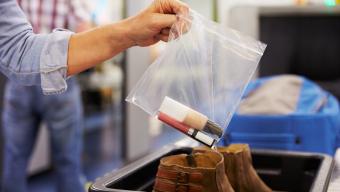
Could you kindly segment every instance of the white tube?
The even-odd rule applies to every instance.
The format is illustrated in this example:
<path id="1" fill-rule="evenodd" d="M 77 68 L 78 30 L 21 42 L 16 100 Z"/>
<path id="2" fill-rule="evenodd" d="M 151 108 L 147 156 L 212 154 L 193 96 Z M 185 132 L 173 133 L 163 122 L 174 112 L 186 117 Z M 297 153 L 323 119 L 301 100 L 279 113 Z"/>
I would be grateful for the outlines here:
<path id="1" fill-rule="evenodd" d="M 163 101 L 160 107 L 159 111 L 166 114 L 176 120 L 180 122 L 183 122 L 185 119 L 187 115 L 190 110 L 190 108 L 170 98 L 166 96 Z"/>
<path id="2" fill-rule="evenodd" d="M 196 132 L 198 133 L 196 134 L 195 138 L 209 146 L 212 146 L 214 142 L 214 141 L 215 140 L 210 137 L 200 132 Z"/>

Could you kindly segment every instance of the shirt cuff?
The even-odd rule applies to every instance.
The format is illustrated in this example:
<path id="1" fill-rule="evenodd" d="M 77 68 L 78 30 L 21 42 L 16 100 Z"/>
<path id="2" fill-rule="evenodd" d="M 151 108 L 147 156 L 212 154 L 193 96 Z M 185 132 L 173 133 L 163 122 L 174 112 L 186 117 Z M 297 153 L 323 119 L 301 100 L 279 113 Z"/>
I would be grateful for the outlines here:
<path id="1" fill-rule="evenodd" d="M 73 33 L 67 30 L 61 29 L 55 29 L 50 35 L 49 33 L 48 39 L 42 50 L 40 58 L 41 87 L 45 95 L 56 94 L 61 93 L 67 90 L 67 85 L 66 81 L 67 77 L 67 63 L 68 53 L 69 39 Z"/>

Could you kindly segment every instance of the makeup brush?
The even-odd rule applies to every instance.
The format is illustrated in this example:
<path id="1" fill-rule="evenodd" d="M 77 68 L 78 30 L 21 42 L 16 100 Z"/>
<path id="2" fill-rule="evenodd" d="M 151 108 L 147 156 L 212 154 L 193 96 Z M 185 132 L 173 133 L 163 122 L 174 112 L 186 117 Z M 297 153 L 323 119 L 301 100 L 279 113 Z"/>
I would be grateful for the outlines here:
<path id="1" fill-rule="evenodd" d="M 207 135 L 196 129 L 191 128 L 179 122 L 167 115 L 161 112 L 159 112 L 158 117 L 159 120 L 176 129 L 187 135 L 196 140 L 210 147 L 211 148 L 216 142 L 216 140 L 212 138 Z"/>
<path id="2" fill-rule="evenodd" d="M 214 122 L 208 119 L 208 117 L 199 112 L 184 105 L 174 100 L 169 97 L 165 97 L 159 109 L 159 111 L 169 116 L 177 121 L 195 129 L 219 136 L 220 137 L 221 137 L 223 133 L 222 128 Z"/>

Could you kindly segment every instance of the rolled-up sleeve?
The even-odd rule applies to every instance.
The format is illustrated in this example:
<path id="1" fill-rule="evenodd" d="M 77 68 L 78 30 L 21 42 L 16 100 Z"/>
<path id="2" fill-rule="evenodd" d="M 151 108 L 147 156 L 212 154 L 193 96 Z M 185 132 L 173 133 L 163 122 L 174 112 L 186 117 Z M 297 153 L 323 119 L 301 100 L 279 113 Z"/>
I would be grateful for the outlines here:
<path id="1" fill-rule="evenodd" d="M 45 94 L 50 94 L 61 93 L 67 89 L 66 79 L 67 77 L 67 71 L 68 43 L 72 32 L 61 30 L 55 30 L 53 33 L 45 35 L 34 34 L 31 26 L 28 22 L 25 16 L 18 6 L 15 0 L 0 0 L 0 69 L 7 77 L 16 82 L 23 85 L 41 85 L 42 89 Z"/>
<path id="2" fill-rule="evenodd" d="M 71 32 L 59 29 L 55 31 L 46 38 L 48 38 L 41 52 L 40 61 L 40 67 L 41 85 L 42 89 L 45 94 L 51 94 L 64 92 L 67 88 L 67 84 L 65 80 L 67 77 L 67 66 L 68 44 Z"/>

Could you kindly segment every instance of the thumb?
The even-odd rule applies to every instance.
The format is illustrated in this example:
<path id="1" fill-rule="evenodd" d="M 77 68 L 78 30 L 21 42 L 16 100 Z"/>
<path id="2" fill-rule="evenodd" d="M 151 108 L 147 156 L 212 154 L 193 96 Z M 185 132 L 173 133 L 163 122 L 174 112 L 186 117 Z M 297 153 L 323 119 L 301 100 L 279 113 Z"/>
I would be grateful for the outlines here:
<path id="1" fill-rule="evenodd" d="M 154 13 L 153 16 L 153 22 L 151 23 L 152 27 L 154 27 L 160 30 L 162 29 L 171 27 L 177 20 L 177 19 L 176 15 L 170 14 L 166 14 Z"/>

